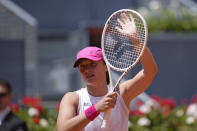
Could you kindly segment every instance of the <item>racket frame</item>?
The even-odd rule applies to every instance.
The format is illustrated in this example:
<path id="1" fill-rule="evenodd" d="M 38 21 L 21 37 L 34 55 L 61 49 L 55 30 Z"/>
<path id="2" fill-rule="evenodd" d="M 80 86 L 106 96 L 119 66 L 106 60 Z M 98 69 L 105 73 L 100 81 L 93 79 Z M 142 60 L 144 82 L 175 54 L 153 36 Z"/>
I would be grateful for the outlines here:
<path id="1" fill-rule="evenodd" d="M 121 75 L 116 83 L 113 91 L 116 91 L 117 88 L 119 88 L 119 85 L 121 81 L 128 72 L 138 63 L 142 56 L 147 45 L 148 31 L 147 24 L 145 20 L 141 14 L 131 9 L 123 9 L 119 10 L 113 13 L 108 19 L 105 24 L 102 34 L 101 43 L 101 47 L 103 54 L 104 60 L 107 66 L 110 80 L 110 86 L 113 86 L 113 81 L 112 77 L 111 70 L 112 69 L 116 71 L 123 72 L 122 75 Z M 120 69 L 115 67 L 109 63 L 107 58 L 106 57 L 104 49 L 104 38 L 106 34 L 106 29 L 107 31 L 108 24 L 111 19 L 115 15 L 118 13 L 122 13 L 120 12 L 131 12 L 132 15 L 135 14 L 142 20 L 144 27 L 145 31 L 145 35 L 144 46 L 142 47 L 142 51 L 140 53 L 138 58 L 137 59 L 132 65 L 125 69 Z M 104 117 L 103 122 L 101 126 L 101 128 L 103 128 L 107 130 L 109 125 L 110 117 L 110 116 L 112 109 L 110 109 L 106 111 Z"/>

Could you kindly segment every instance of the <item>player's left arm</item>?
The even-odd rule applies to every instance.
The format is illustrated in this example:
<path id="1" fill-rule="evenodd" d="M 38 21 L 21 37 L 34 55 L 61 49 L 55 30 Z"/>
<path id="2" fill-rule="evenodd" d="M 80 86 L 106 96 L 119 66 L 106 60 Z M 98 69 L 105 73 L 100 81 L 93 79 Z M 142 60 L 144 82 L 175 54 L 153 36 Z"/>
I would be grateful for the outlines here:
<path id="1" fill-rule="evenodd" d="M 155 60 L 152 55 L 151 51 L 146 47 L 143 55 L 140 60 L 140 61 L 142 65 L 143 69 L 136 74 L 132 79 L 128 80 L 121 84 L 120 85 L 120 93 L 124 101 L 128 108 L 129 108 L 130 101 L 134 99 L 137 96 L 146 90 L 151 83 L 155 76 L 158 71 L 158 69 Z"/>

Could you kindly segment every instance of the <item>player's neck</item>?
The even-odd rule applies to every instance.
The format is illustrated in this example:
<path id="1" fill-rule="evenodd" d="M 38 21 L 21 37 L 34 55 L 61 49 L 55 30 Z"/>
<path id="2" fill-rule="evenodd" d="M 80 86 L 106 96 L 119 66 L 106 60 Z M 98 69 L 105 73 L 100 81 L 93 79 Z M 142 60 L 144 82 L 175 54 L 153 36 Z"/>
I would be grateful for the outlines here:
<path id="1" fill-rule="evenodd" d="M 88 93 L 93 96 L 98 97 L 106 95 L 108 92 L 107 84 L 102 84 L 104 85 L 94 86 L 90 86 L 92 85 L 87 86 Z"/>

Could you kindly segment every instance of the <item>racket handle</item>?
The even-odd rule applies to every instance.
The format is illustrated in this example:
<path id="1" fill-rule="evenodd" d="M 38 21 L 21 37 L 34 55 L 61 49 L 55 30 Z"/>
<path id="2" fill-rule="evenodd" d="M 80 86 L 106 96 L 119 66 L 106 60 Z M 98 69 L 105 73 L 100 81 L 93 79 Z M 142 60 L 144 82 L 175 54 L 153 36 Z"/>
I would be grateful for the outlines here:
<path id="1" fill-rule="evenodd" d="M 111 113 L 112 109 L 110 109 L 104 112 L 104 116 L 103 121 L 101 127 L 103 129 L 108 130 L 110 121 Z"/>

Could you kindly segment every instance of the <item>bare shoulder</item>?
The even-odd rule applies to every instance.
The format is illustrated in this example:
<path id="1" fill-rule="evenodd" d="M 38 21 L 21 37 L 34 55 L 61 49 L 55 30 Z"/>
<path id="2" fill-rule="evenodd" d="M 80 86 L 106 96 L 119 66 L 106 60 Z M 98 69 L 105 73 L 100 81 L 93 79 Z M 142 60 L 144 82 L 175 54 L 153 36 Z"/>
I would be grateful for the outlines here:
<path id="1" fill-rule="evenodd" d="M 65 127 L 65 121 L 66 121 L 74 117 L 76 114 L 77 109 L 78 105 L 79 98 L 77 94 L 78 93 L 73 92 L 69 92 L 65 94 L 62 99 L 60 103 L 59 112 L 58 111 L 57 126 L 58 130 L 65 128 L 64 125 Z"/>
<path id="2" fill-rule="evenodd" d="M 78 103 L 79 99 L 77 93 L 73 92 L 69 92 L 65 94 L 62 99 L 60 103 L 60 106 L 58 116 L 58 121 L 60 118 L 60 120 L 64 119 L 65 120 L 73 117 L 76 113 L 78 107 Z"/>
<path id="3" fill-rule="evenodd" d="M 67 104 L 65 105 L 69 104 L 78 105 L 79 97 L 77 93 L 75 92 L 70 92 L 66 93 L 63 97 L 61 101 L 61 104 L 64 104 L 62 105 Z"/>

